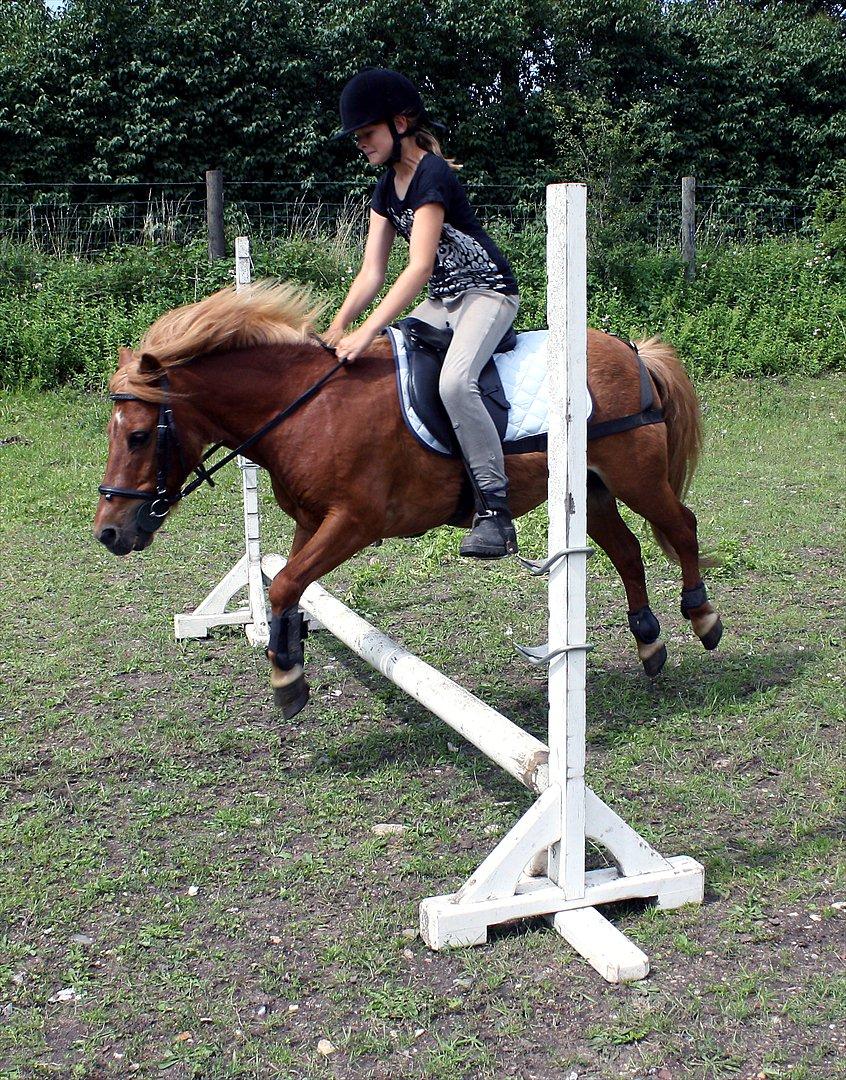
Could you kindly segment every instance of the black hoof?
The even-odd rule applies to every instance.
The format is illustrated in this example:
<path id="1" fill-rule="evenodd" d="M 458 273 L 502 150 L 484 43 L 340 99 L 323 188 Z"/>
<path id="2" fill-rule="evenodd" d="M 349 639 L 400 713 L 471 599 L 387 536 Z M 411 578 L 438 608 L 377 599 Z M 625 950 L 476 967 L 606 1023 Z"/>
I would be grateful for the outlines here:
<path id="1" fill-rule="evenodd" d="M 302 675 L 292 683 L 283 686 L 274 688 L 274 705 L 282 709 L 284 719 L 291 719 L 301 711 L 308 702 L 310 690 L 306 678 Z"/>
<path id="2" fill-rule="evenodd" d="M 662 645 L 660 649 L 647 659 L 643 661 L 643 665 L 645 673 L 649 678 L 654 678 L 662 671 L 667 659 L 667 650 L 665 645 Z"/>
<path id="3" fill-rule="evenodd" d="M 700 639 L 704 648 L 709 651 L 716 649 L 723 635 L 723 626 L 721 621 L 718 617 L 718 619 L 709 631 Z"/>

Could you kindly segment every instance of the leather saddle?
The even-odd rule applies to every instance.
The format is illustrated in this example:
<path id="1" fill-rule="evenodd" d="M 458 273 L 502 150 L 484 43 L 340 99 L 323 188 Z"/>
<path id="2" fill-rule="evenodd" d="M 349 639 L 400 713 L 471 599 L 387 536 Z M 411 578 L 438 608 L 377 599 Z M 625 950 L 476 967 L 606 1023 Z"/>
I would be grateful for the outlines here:
<path id="1" fill-rule="evenodd" d="M 439 381 L 442 365 L 453 336 L 452 328 L 439 329 L 414 317 L 408 317 L 393 324 L 402 333 L 406 349 L 409 370 L 408 391 L 412 406 L 420 418 L 443 445 L 457 451 L 458 445 L 451 422 L 439 394 Z M 505 395 L 498 371 L 491 357 L 484 367 L 478 380 L 482 399 L 502 442 L 507 429 L 510 404 Z M 517 336 L 512 326 L 495 350 L 495 354 L 509 352 L 517 346 Z"/>

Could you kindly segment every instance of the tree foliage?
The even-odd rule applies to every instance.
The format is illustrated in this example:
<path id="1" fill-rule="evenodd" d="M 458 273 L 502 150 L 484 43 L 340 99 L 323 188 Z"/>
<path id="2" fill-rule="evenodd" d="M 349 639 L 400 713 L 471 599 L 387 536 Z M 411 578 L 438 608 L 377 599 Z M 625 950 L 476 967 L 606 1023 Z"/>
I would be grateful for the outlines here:
<path id="1" fill-rule="evenodd" d="M 846 171 L 846 96 L 843 4 L 815 2 L 742 2 L 738 0 L 607 0 L 301 0 L 96 0 L 70 0 L 52 15 L 41 0 L 0 0 L 0 179 L 27 181 L 193 181 L 208 167 L 222 167 L 229 178 L 300 186 L 363 179 L 367 171 L 346 146 L 328 142 L 337 121 L 337 98 L 344 81 L 365 65 L 398 67 L 419 83 L 432 114 L 448 126 L 447 150 L 467 165 L 468 180 L 514 186 L 563 177 L 601 183 L 608 192 L 693 173 L 702 181 L 748 187 L 831 188 Z"/>

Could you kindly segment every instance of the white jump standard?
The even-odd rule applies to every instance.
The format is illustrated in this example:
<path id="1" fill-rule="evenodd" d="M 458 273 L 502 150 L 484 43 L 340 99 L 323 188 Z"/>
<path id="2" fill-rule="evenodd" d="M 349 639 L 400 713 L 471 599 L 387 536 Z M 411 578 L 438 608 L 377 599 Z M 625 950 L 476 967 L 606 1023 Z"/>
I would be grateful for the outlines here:
<path id="1" fill-rule="evenodd" d="M 584 818 L 580 865 L 584 887 L 572 900 L 547 875 L 547 852 L 560 838 L 561 786 L 551 786 L 550 748 L 378 630 L 315 582 L 304 591 L 300 603 L 305 613 L 444 722 L 540 798 L 456 895 L 430 898 L 421 903 L 421 936 L 432 949 L 485 943 L 489 926 L 521 918 L 555 913 L 555 928 L 611 982 L 645 977 L 649 960 L 597 912 L 591 914 L 592 905 L 639 897 L 656 897 L 660 906 L 670 908 L 702 899 L 702 866 L 687 857 L 664 859 L 591 790 L 582 785 Z M 620 868 L 584 872 L 584 835 L 609 851 Z M 285 564 L 281 555 L 268 555 L 262 560 L 266 576 L 273 577 Z M 590 941 L 602 935 L 614 941 L 602 954 L 591 952 Z M 540 860 L 542 877 L 533 874 Z M 530 864 L 533 872 L 523 873 Z"/>
<path id="2" fill-rule="evenodd" d="M 597 911 L 598 904 L 653 897 L 661 908 L 672 908 L 703 901 L 704 868 L 691 857 L 664 858 L 585 785 L 586 583 L 587 452 L 586 188 L 582 185 L 554 185 L 547 188 L 548 364 L 550 410 L 549 453 L 549 641 L 545 647 L 522 650 L 531 662 L 549 664 L 549 743 L 548 747 L 366 622 L 316 583 L 305 590 L 300 603 L 312 626 L 322 626 L 445 722 L 539 797 L 456 894 L 423 899 L 420 911 L 421 938 L 433 949 L 485 943 L 491 926 L 529 917 L 546 916 L 555 929 L 608 981 L 630 981 L 648 975 L 649 958 Z M 263 586 L 285 565 L 280 555 L 260 556 L 255 487 L 248 499 L 245 471 L 245 526 L 247 553 L 193 615 L 177 616 L 177 636 L 204 636 L 215 622 L 243 622 L 253 644 L 265 644 L 268 635 Z M 587 838 L 605 848 L 615 866 L 586 872 L 585 849 Z M 245 585 L 249 588 L 250 608 L 226 614 L 227 599 Z"/>
<path id="3" fill-rule="evenodd" d="M 258 501 L 258 467 L 245 457 L 239 456 L 237 460 L 242 473 L 245 541 L 245 553 L 193 612 L 174 615 L 175 639 L 206 637 L 210 628 L 221 625 L 243 625 L 249 641 L 256 646 L 266 646 L 269 639 L 265 585 L 271 581 L 261 574 L 260 525 Z M 235 286 L 239 290 L 251 282 L 251 258 L 249 237 L 237 237 L 235 241 Z M 227 610 L 231 599 L 247 588 L 247 606 L 231 611 Z"/>
<path id="4" fill-rule="evenodd" d="M 670 908 L 703 900 L 704 868 L 692 858 L 665 859 L 585 786 L 585 748 L 587 431 L 586 192 L 584 185 L 554 185 L 547 188 L 548 366 L 550 409 L 549 456 L 549 641 L 545 654 L 549 664 L 549 787 L 455 895 L 425 899 L 421 906 L 421 936 L 434 949 L 485 942 L 489 926 L 530 916 L 547 915 L 557 931 L 608 981 L 629 981 L 647 976 L 649 959 L 596 910 L 596 905 L 626 899 L 655 897 L 659 906 Z M 618 868 L 585 871 L 585 838 L 603 844 Z"/>

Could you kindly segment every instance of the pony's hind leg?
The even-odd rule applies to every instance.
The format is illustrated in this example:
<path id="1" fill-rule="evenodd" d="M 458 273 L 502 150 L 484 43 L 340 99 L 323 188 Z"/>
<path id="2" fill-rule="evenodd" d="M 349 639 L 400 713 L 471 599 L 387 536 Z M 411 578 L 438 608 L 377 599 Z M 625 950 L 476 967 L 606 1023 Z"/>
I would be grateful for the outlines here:
<path id="1" fill-rule="evenodd" d="M 715 650 L 722 636 L 723 628 L 719 614 L 710 603 L 701 574 L 695 514 L 679 500 L 669 483 L 665 480 L 653 486 L 642 485 L 636 489 L 618 489 L 616 493 L 630 507 L 649 521 L 660 544 L 669 557 L 675 556 L 680 564 L 682 573 L 681 614 L 687 619 L 707 650 Z"/>
<path id="2" fill-rule="evenodd" d="M 588 472 L 587 532 L 606 553 L 620 576 L 625 589 L 628 605 L 628 624 L 637 644 L 638 654 L 648 677 L 653 678 L 659 674 L 667 659 L 667 651 L 660 634 L 660 624 L 649 606 L 644 569 L 639 542 L 621 517 L 615 499 L 603 482 L 593 473 Z"/>
<path id="3" fill-rule="evenodd" d="M 681 612 L 684 618 L 689 620 L 695 633 L 700 639 L 704 648 L 710 651 L 716 649 L 722 637 L 723 627 L 720 617 L 710 603 L 704 583 L 701 579 L 697 585 L 689 589 L 683 587 L 681 601 Z"/>

